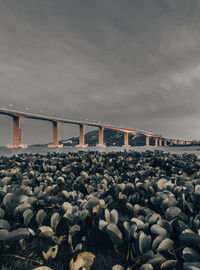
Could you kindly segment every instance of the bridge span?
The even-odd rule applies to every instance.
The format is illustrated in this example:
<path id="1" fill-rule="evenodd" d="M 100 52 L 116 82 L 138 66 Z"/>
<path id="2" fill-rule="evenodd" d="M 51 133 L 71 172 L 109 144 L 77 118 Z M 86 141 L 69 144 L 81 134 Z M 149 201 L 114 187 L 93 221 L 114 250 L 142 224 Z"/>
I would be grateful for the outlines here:
<path id="1" fill-rule="evenodd" d="M 181 140 L 176 139 L 166 138 L 159 134 L 155 134 L 150 132 L 141 130 L 128 128 L 109 125 L 84 121 L 73 120 L 47 116 L 28 112 L 24 112 L 2 108 L 0 108 L 0 114 L 5 115 L 12 117 L 13 121 L 13 127 L 12 144 L 6 146 L 10 148 L 26 148 L 27 146 L 26 144 L 22 144 L 21 141 L 22 118 L 26 118 L 38 120 L 48 121 L 52 123 L 52 144 L 47 146 L 56 148 L 63 147 L 63 145 L 59 144 L 59 123 L 71 124 L 78 125 L 80 128 L 79 143 L 76 147 L 88 147 L 85 143 L 85 137 L 84 132 L 85 126 L 95 127 L 99 128 L 99 143 L 96 145 L 99 147 L 105 147 L 104 140 L 104 129 L 110 129 L 119 131 L 124 132 L 124 146 L 129 148 L 129 133 L 135 133 L 136 135 L 135 137 L 142 135 L 146 136 L 146 146 L 150 146 L 150 137 L 153 137 L 155 141 L 155 146 L 164 146 L 178 144 L 191 144 L 191 141 L 187 141 Z"/>

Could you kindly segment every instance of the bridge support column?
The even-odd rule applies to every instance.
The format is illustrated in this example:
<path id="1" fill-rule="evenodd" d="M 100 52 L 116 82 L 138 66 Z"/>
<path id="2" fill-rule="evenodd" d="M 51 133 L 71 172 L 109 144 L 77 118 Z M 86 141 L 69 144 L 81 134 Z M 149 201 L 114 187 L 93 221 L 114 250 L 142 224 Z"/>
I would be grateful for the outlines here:
<path id="1" fill-rule="evenodd" d="M 165 138 L 164 143 L 165 148 L 167 145 L 167 140 Z"/>
<path id="2" fill-rule="evenodd" d="M 173 146 L 173 140 L 170 140 L 170 146 Z"/>
<path id="3" fill-rule="evenodd" d="M 150 146 L 149 141 L 149 136 L 146 136 L 146 146 L 149 147 Z"/>
<path id="4" fill-rule="evenodd" d="M 85 138 L 84 131 L 85 125 L 81 124 L 80 125 L 80 129 L 79 144 L 75 146 L 77 147 L 86 147 L 89 145 L 85 144 Z"/>
<path id="5" fill-rule="evenodd" d="M 53 130 L 53 143 L 49 145 L 48 146 L 48 147 L 55 148 L 60 148 L 64 146 L 61 144 L 59 144 L 59 121 L 55 121 L 57 122 L 52 122 Z"/>
<path id="6" fill-rule="evenodd" d="M 104 143 L 104 131 L 103 127 L 99 127 L 99 143 L 95 146 L 98 147 L 106 147 L 106 145 Z"/>
<path id="7" fill-rule="evenodd" d="M 23 144 L 21 144 L 21 116 L 13 116 L 13 140 L 11 145 L 7 145 L 8 148 L 15 148 L 13 149 L 22 148 L 27 148 L 27 145 Z"/>
<path id="8" fill-rule="evenodd" d="M 129 142 L 129 133 L 128 132 L 124 132 L 124 143 L 123 147 L 130 147 Z"/>
<path id="9" fill-rule="evenodd" d="M 162 146 L 162 138 L 159 138 L 159 146 Z"/>
<path id="10" fill-rule="evenodd" d="M 158 137 L 156 137 L 155 140 L 155 147 L 158 147 Z"/>

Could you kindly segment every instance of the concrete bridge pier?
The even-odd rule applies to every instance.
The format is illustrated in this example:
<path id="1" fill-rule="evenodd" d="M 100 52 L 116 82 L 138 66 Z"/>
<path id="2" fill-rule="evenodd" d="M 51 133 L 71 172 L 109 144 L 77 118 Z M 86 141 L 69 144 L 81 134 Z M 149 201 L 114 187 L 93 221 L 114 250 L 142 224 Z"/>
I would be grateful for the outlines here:
<path id="1" fill-rule="evenodd" d="M 53 143 L 48 145 L 48 147 L 55 148 L 61 148 L 64 146 L 61 144 L 59 144 L 59 121 L 54 121 L 56 122 L 52 122 L 53 132 Z"/>
<path id="2" fill-rule="evenodd" d="M 99 127 L 99 143 L 95 146 L 98 147 L 106 147 L 106 145 L 104 143 L 104 131 L 103 127 Z"/>
<path id="3" fill-rule="evenodd" d="M 85 137 L 84 133 L 85 125 L 83 124 L 78 125 L 80 126 L 80 130 L 79 143 L 79 144 L 75 146 L 77 147 L 86 147 L 89 145 L 85 144 Z"/>
<path id="4" fill-rule="evenodd" d="M 129 142 L 129 133 L 128 132 L 124 132 L 124 143 L 123 147 L 130 147 Z"/>
<path id="5" fill-rule="evenodd" d="M 155 147 L 158 147 L 158 137 L 156 137 L 155 140 Z"/>
<path id="6" fill-rule="evenodd" d="M 16 149 L 21 148 L 27 148 L 27 145 L 23 144 L 21 144 L 21 116 L 13 116 L 13 134 L 12 143 L 11 145 L 7 145 L 8 148 L 12 148 Z"/>
<path id="7" fill-rule="evenodd" d="M 162 138 L 159 138 L 159 146 L 162 146 Z"/>
<path id="8" fill-rule="evenodd" d="M 149 147 L 150 145 L 150 144 L 149 141 L 150 143 L 149 137 L 150 136 L 146 136 L 146 146 Z"/>
<path id="9" fill-rule="evenodd" d="M 170 140 L 170 146 L 173 146 L 173 140 Z"/>

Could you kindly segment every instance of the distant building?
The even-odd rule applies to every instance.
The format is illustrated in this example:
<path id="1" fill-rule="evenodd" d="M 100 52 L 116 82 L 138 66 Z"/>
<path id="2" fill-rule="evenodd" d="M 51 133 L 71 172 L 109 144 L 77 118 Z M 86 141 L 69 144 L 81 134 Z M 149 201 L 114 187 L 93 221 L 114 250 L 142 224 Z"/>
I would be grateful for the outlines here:
<path id="1" fill-rule="evenodd" d="M 73 143 L 72 140 L 65 140 L 67 141 L 62 141 L 62 143 L 67 144 L 72 144 Z"/>

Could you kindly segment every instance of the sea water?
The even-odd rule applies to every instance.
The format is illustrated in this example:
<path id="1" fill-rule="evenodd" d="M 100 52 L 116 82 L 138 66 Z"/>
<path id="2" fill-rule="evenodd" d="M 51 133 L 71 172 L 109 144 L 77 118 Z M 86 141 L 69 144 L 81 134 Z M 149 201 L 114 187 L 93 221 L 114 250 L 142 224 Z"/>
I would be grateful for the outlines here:
<path id="1" fill-rule="evenodd" d="M 36 146 L 32 146 L 34 147 L 30 147 L 23 149 L 11 149 L 4 147 L 0 147 L 0 156 L 8 156 L 17 155 L 23 153 L 37 153 L 45 155 L 49 152 L 66 153 L 70 152 L 87 151 L 96 151 L 109 153 L 108 152 L 128 151 L 132 151 L 143 152 L 148 150 L 151 151 L 158 151 L 156 150 L 162 151 L 166 153 L 179 154 L 194 154 L 198 156 L 200 159 L 200 146 L 187 146 L 175 147 L 177 146 L 171 147 L 169 146 L 165 147 L 158 147 L 152 146 L 148 147 L 144 146 L 122 147 L 89 147 L 83 148 L 68 146 L 66 146 L 62 148 L 52 148 Z"/>

